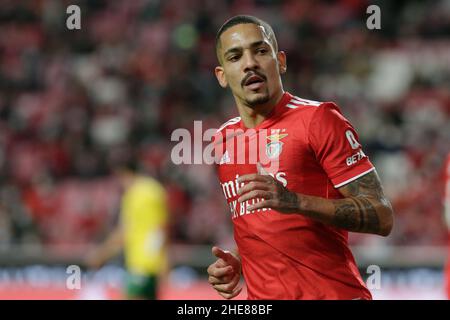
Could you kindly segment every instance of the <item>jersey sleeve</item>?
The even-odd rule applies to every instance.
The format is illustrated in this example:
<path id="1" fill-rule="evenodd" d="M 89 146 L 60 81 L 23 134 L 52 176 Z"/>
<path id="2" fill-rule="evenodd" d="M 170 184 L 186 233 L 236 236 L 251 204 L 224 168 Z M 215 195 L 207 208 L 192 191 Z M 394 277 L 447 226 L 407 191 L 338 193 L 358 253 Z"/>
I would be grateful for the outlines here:
<path id="1" fill-rule="evenodd" d="M 322 103 L 314 113 L 309 126 L 309 143 L 317 159 L 333 184 L 335 188 L 341 187 L 374 170 L 374 167 L 368 158 L 364 153 L 357 134 L 355 130 L 348 120 L 342 115 L 338 107 L 333 103 Z"/>

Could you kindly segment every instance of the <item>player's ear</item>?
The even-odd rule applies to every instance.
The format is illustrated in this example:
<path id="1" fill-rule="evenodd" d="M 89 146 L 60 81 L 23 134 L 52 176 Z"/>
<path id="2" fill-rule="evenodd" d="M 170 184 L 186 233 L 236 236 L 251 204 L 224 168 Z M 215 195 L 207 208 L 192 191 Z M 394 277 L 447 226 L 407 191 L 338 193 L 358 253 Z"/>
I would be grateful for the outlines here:
<path id="1" fill-rule="evenodd" d="M 287 67 L 286 55 L 284 51 L 278 51 L 277 53 L 277 57 L 279 69 L 280 74 L 282 74 L 286 73 Z"/>
<path id="2" fill-rule="evenodd" d="M 218 66 L 216 67 L 215 68 L 215 74 L 218 81 L 221 87 L 226 88 L 228 85 L 228 83 L 225 76 L 223 68 L 224 67 Z"/>

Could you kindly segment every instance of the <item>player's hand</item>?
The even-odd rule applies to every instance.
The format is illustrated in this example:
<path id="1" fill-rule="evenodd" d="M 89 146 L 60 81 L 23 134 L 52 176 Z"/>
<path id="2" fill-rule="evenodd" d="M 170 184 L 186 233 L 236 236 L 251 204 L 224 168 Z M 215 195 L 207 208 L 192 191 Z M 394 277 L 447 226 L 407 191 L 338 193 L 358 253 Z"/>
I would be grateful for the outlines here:
<path id="1" fill-rule="evenodd" d="M 299 212 L 299 199 L 297 194 L 290 191 L 279 182 L 272 177 L 258 162 L 257 164 L 258 174 L 250 174 L 244 175 L 238 178 L 238 183 L 246 183 L 243 187 L 239 189 L 237 193 L 239 197 L 238 200 L 241 204 L 246 201 L 258 198 L 265 200 L 247 206 L 248 211 L 265 208 L 270 208 L 285 213 L 290 213 Z"/>
<path id="2" fill-rule="evenodd" d="M 208 267 L 207 271 L 209 276 L 208 281 L 221 296 L 227 299 L 231 299 L 238 295 L 241 291 L 243 287 L 238 287 L 241 275 L 241 263 L 238 257 L 229 251 L 225 251 L 216 246 L 212 248 L 212 252 L 218 259 Z"/>

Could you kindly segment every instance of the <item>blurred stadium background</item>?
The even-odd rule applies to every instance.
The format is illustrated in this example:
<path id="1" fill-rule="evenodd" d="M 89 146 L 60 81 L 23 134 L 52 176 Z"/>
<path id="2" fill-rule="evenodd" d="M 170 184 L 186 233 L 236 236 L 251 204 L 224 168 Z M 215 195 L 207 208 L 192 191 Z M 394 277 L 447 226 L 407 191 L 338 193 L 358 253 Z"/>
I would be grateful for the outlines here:
<path id="1" fill-rule="evenodd" d="M 231 227 L 224 199 L 211 166 L 206 165 L 176 166 L 170 160 L 172 130 L 179 128 L 193 128 L 193 120 L 203 120 L 203 128 L 216 127 L 236 114 L 231 94 L 218 86 L 213 74 L 215 64 L 214 41 L 216 30 L 227 18 L 240 13 L 252 14 L 267 20 L 275 29 L 281 49 L 288 53 L 288 71 L 284 78 L 285 89 L 307 99 L 336 101 L 358 130 L 367 154 L 377 167 L 396 212 L 395 227 L 389 238 L 352 234 L 350 240 L 363 277 L 368 278 L 367 266 L 374 264 L 381 267 L 381 289 L 372 291 L 375 299 L 445 299 L 443 268 L 446 260 L 448 234 L 443 218 L 444 160 L 450 149 L 450 1 L 378 1 L 172 0 L 96 0 L 74 1 L 45 0 L 27 1 L 0 0 L 0 299 L 120 299 L 124 269 L 120 258 L 98 271 L 83 269 L 85 277 L 81 291 L 65 288 L 67 265 L 80 264 L 84 253 L 108 234 L 117 219 L 120 195 L 117 183 L 110 175 L 110 168 L 130 155 L 137 156 L 142 171 L 161 180 L 169 192 L 171 218 L 170 231 L 172 264 L 169 283 L 160 290 L 162 299 L 213 299 L 219 296 L 206 284 L 206 268 L 213 260 L 210 250 L 212 243 L 232 247 Z M 75 3 L 81 7 L 81 30 L 66 29 L 66 7 Z M 381 30 L 368 30 L 366 9 L 372 3 L 381 7 Z"/>

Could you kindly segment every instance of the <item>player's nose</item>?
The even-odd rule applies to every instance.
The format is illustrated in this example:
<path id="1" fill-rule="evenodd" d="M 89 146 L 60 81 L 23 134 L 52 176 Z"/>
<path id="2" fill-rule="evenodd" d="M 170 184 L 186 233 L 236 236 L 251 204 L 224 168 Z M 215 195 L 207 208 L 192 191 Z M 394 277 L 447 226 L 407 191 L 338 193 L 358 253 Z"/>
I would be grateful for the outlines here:
<path id="1" fill-rule="evenodd" d="M 243 55 L 243 70 L 246 74 L 249 71 L 259 68 L 259 66 L 258 62 L 253 54 L 249 52 L 248 52 Z"/>

